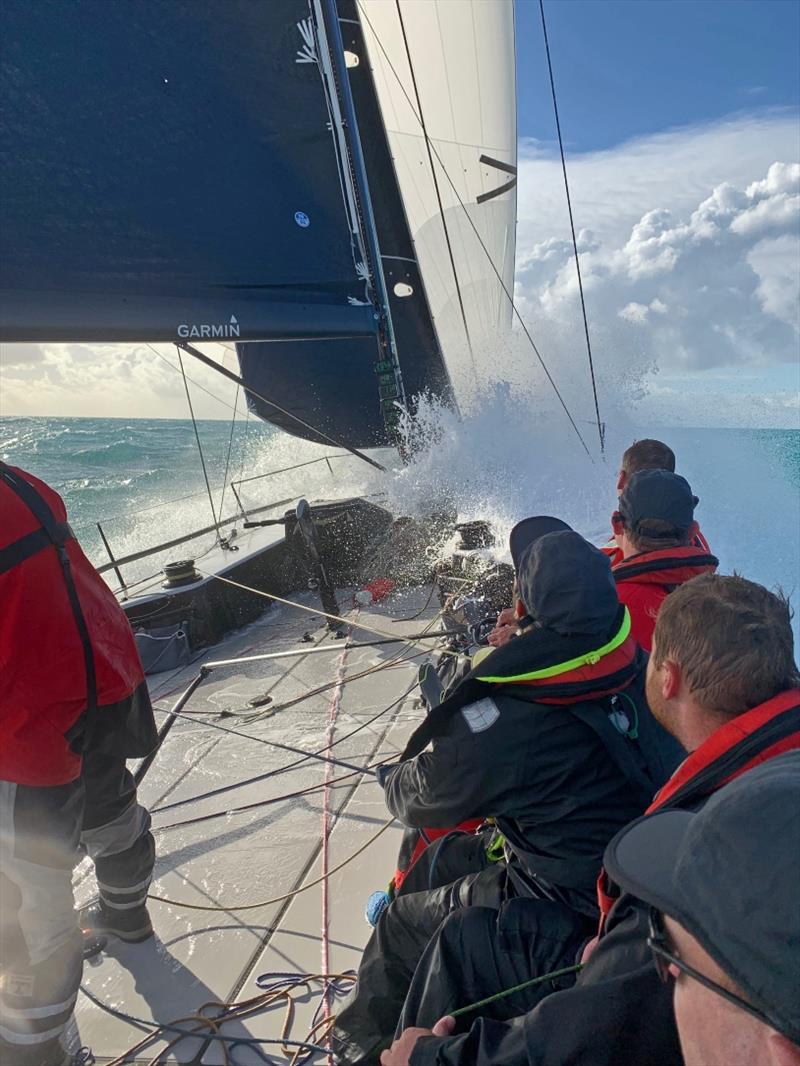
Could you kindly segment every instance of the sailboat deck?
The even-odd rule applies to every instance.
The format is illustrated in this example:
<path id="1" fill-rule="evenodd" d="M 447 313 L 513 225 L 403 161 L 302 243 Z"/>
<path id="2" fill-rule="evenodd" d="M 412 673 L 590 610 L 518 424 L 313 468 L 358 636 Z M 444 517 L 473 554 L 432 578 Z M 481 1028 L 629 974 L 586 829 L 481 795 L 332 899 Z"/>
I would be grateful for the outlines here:
<path id="1" fill-rule="evenodd" d="M 254 980 L 261 973 L 341 973 L 355 968 L 370 930 L 362 914 L 368 893 L 387 884 L 395 865 L 401 830 L 395 822 L 372 843 L 368 843 L 390 818 L 374 778 L 317 761 L 300 758 L 263 740 L 317 752 L 333 739 L 332 756 L 361 767 L 395 754 L 423 712 L 415 705 L 414 681 L 424 650 L 401 644 L 349 649 L 321 626 L 321 619 L 294 608 L 274 608 L 179 672 L 155 677 L 151 688 L 161 719 L 204 662 L 243 655 L 335 645 L 332 651 L 218 668 L 194 693 L 139 790 L 152 815 L 158 854 L 151 893 L 175 902 L 150 901 L 156 937 L 137 946 L 110 942 L 107 951 L 84 965 L 84 986 L 76 1013 L 81 1043 L 92 1048 L 98 1063 L 114 1062 L 156 1025 L 173 1022 L 186 1030 L 203 1004 L 232 1002 L 261 994 Z M 289 1063 L 293 1059 L 276 1044 L 257 1048 L 184 1038 L 167 1051 L 171 1032 L 121 1062 L 170 1062 L 214 1064 Z M 429 588 L 394 595 L 382 604 L 359 611 L 358 622 L 395 635 L 417 633 L 436 618 L 435 606 L 426 607 L 417 619 L 398 621 L 423 609 Z M 280 1040 L 286 1006 L 282 1001 L 245 1019 L 224 1024 L 226 1036 Z M 306 1040 L 322 996 L 319 982 L 295 993 L 291 1039 Z M 77 900 L 82 904 L 96 892 L 89 861 L 78 872 Z M 295 894 L 365 846 L 365 850 L 321 883 Z M 352 640 L 369 640 L 372 634 L 354 629 Z M 326 848 L 322 842 L 326 817 L 332 826 Z M 271 702 L 253 709 L 249 701 L 268 697 Z M 206 793 L 248 781 L 219 795 Z M 214 819 L 181 823 L 223 811 Z M 248 911 L 235 908 L 273 901 Z M 310 593 L 297 601 L 316 605 Z M 177 903 L 213 908 L 194 911 Z M 260 805 L 237 814 L 235 809 L 250 804 Z M 109 1009 L 129 1016 L 137 1022 L 110 1014 Z M 247 735 L 222 733 L 219 726 Z M 307 632 L 314 643 L 300 643 Z M 319 1052 L 311 1061 L 326 1061 Z"/>

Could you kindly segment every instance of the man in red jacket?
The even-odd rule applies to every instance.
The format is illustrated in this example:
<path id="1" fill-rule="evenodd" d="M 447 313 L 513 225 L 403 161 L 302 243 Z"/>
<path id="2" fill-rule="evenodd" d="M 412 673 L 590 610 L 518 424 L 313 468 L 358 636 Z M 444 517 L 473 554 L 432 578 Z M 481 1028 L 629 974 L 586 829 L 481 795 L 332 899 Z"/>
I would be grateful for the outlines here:
<path id="1" fill-rule="evenodd" d="M 130 625 L 113 595 L 86 558 L 69 527 L 63 501 L 52 489 L 31 475 L 0 462 L 0 718 L 3 734 L 0 759 L 0 936 L 2 940 L 2 983 L 0 987 L 0 1062 L 5 1066 L 62 1066 L 72 1060 L 60 1042 L 76 1001 L 82 967 L 82 927 L 136 942 L 153 935 L 145 903 L 155 858 L 149 814 L 137 801 L 135 783 L 124 762 L 129 757 L 143 757 L 153 750 L 158 740 L 151 704 Z M 72 871 L 84 850 L 94 860 L 100 899 L 79 917 L 73 906 Z"/>
<path id="2" fill-rule="evenodd" d="M 641 439 L 629 446 L 623 454 L 616 487 L 618 496 L 622 494 L 630 480 L 636 474 L 644 471 L 659 470 L 675 473 L 676 459 L 673 451 L 668 445 L 655 439 Z M 609 557 L 613 566 L 622 560 L 623 555 L 619 537 L 615 532 L 614 538 L 602 549 Z M 695 546 L 709 552 L 708 543 L 698 527 L 694 531 L 693 536 Z"/>
<path id="3" fill-rule="evenodd" d="M 636 473 L 627 481 L 619 499 L 619 507 L 611 519 L 622 557 L 612 568 L 619 599 L 629 608 L 633 636 L 645 650 L 650 651 L 657 615 L 667 595 L 683 583 L 703 573 L 714 573 L 719 561 L 707 551 L 697 546 L 696 538 L 698 529 L 694 514 L 697 498 L 684 478 L 668 471 L 652 469 Z"/>

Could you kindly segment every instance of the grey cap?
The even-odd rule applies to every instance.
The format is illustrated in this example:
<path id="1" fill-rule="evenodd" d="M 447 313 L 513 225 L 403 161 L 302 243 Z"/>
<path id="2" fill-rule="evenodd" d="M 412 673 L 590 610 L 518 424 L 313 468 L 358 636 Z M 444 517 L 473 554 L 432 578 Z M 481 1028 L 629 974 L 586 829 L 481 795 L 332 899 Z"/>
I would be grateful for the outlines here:
<path id="1" fill-rule="evenodd" d="M 634 532 L 638 531 L 640 523 L 650 520 L 660 520 L 681 531 L 687 531 L 694 520 L 694 510 L 699 500 L 693 494 L 689 484 L 682 476 L 663 470 L 645 470 L 633 474 L 626 483 L 619 499 L 618 508 L 625 521 L 626 526 Z"/>
<path id="2" fill-rule="evenodd" d="M 795 750 L 775 757 L 740 775 L 713 795 L 698 813 L 670 808 L 636 820 L 615 836 L 606 850 L 604 864 L 608 873 L 621 887 L 683 925 L 751 1001 L 774 1021 L 775 1027 L 792 1040 L 800 1044 L 800 751 Z"/>

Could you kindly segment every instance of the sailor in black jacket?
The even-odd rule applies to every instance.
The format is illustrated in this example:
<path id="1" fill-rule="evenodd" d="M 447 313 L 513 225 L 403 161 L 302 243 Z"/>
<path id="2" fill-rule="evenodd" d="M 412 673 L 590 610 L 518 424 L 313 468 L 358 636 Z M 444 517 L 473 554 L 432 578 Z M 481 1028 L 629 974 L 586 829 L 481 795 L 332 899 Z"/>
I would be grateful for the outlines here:
<path id="1" fill-rule="evenodd" d="M 450 914 L 432 938 L 418 967 L 399 1023 L 396 1044 L 385 1060 L 399 1066 L 683 1066 L 672 1009 L 672 988 L 660 981 L 648 942 L 650 927 L 647 904 L 613 886 L 619 870 L 618 845 L 625 831 L 607 848 L 601 896 L 605 931 L 573 987 L 521 990 L 488 1004 L 485 997 L 573 963 L 574 955 L 558 956 L 555 945 L 542 936 L 541 903 L 529 898 L 513 898 L 500 910 L 476 907 Z M 697 811 L 729 780 L 800 748 L 800 700 L 788 605 L 765 589 L 741 578 L 703 575 L 670 594 L 658 619 L 654 654 L 649 666 L 648 693 L 658 716 L 691 752 L 659 793 L 638 825 L 646 828 L 651 813 L 668 809 Z M 685 675 L 685 656 L 701 645 L 716 686 L 704 689 L 708 673 Z M 482 1008 L 466 1014 L 428 1036 L 442 1015 L 483 999 Z M 714 884 L 714 891 L 726 892 L 725 884 Z M 666 617 L 670 629 L 659 631 Z M 659 645 L 668 650 L 659 658 Z"/>
<path id="2" fill-rule="evenodd" d="M 535 897 L 548 902 L 548 934 L 559 954 L 576 953 L 592 933 L 597 917 L 595 882 L 604 847 L 620 827 L 643 811 L 650 797 L 674 767 L 681 753 L 649 715 L 641 688 L 644 658 L 630 634 L 630 618 L 618 601 L 608 559 L 576 533 L 563 529 L 538 536 L 520 555 L 517 573 L 522 635 L 486 657 L 413 734 L 400 762 L 386 771 L 383 781 L 388 808 L 408 826 L 442 825 L 480 816 L 493 818 L 504 842 L 497 862 L 490 859 L 482 836 L 456 839 L 457 860 L 447 859 L 432 880 L 435 889 L 401 894 L 382 915 L 364 953 L 355 992 L 338 1016 L 334 1045 L 340 1064 L 373 1063 L 391 1040 L 415 967 L 440 922 L 455 909 L 475 905 L 497 909 L 514 896 Z"/>

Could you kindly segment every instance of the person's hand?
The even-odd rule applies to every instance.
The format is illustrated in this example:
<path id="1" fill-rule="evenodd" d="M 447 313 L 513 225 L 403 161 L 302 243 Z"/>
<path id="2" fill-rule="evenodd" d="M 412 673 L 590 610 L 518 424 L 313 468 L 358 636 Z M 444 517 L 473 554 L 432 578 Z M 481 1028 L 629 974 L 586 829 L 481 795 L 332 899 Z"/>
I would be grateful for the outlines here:
<path id="1" fill-rule="evenodd" d="M 409 1028 L 403 1031 L 399 1040 L 395 1040 L 390 1049 L 382 1052 L 380 1058 L 380 1066 L 408 1066 L 411 1054 L 418 1040 L 423 1037 L 433 1036 L 444 1037 L 452 1035 L 456 1024 L 454 1017 L 446 1016 L 437 1021 L 432 1030 L 421 1028 Z"/>
<path id="2" fill-rule="evenodd" d="M 596 935 L 587 942 L 582 951 L 580 962 L 584 965 L 587 963 L 594 952 L 599 942 L 599 936 Z"/>
<path id="3" fill-rule="evenodd" d="M 490 631 L 486 638 L 488 643 L 494 647 L 500 647 L 508 643 L 516 636 L 517 628 L 516 624 L 512 625 L 508 624 L 504 625 L 497 624 L 494 629 Z"/>
<path id="4" fill-rule="evenodd" d="M 506 608 L 500 612 L 495 623 L 495 627 L 487 636 L 487 642 L 494 647 L 500 647 L 506 644 L 516 635 L 517 629 L 517 618 L 513 608 Z"/>

